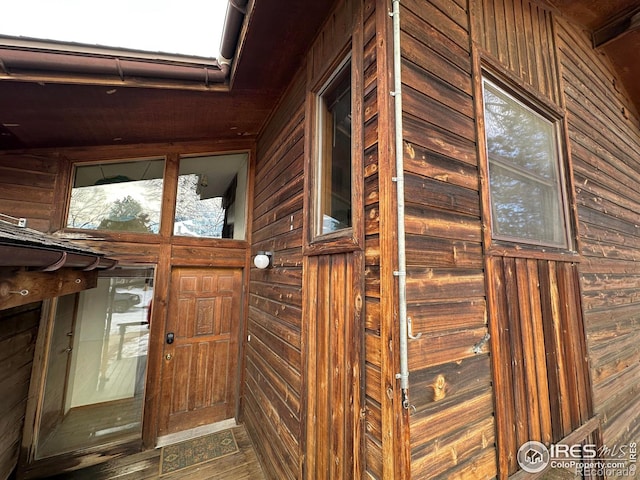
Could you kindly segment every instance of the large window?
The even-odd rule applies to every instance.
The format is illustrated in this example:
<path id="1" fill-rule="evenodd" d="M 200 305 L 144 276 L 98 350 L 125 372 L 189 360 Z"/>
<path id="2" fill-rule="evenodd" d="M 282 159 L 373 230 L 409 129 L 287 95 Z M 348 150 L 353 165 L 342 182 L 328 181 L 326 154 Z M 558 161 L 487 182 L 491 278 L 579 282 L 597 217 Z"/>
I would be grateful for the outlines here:
<path id="1" fill-rule="evenodd" d="M 109 162 L 77 165 L 75 169 L 66 227 L 71 228 L 117 232 L 159 234 L 163 208 L 173 208 L 173 203 L 168 201 L 173 192 L 164 192 L 165 159 L 141 159 L 121 162 Z M 166 169 L 169 173 L 177 171 L 177 191 L 174 214 L 173 236 L 244 240 L 246 232 L 247 206 L 248 153 L 237 153 L 186 157 L 167 161 L 172 162 Z"/>
<path id="2" fill-rule="evenodd" d="M 323 235 L 352 227 L 351 169 L 352 165 L 351 120 L 351 87 L 350 62 L 347 62 L 319 93 L 318 100 L 318 161 L 316 179 L 317 194 L 316 199 L 316 235 Z"/>
<path id="3" fill-rule="evenodd" d="M 558 141 L 558 123 L 527 106 L 485 78 L 483 82 L 484 98 L 485 126 L 488 159 L 489 187 L 493 238 L 532 244 L 568 248 L 568 240 L 565 201 Z"/>
<path id="4" fill-rule="evenodd" d="M 76 167 L 69 208 L 67 227 L 71 228 L 146 233 L 159 233 L 163 186 L 164 160 L 159 159 L 126 162 L 95 164 Z"/>

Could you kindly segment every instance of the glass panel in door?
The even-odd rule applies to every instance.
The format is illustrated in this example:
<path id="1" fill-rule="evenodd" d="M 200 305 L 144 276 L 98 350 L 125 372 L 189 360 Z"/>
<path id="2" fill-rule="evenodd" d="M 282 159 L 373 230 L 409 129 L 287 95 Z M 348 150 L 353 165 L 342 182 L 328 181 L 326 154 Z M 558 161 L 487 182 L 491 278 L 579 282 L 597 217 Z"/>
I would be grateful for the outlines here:
<path id="1" fill-rule="evenodd" d="M 121 268 L 110 272 L 101 272 L 96 288 L 59 298 L 54 303 L 53 326 L 49 340 L 48 358 L 35 458 L 48 457 L 75 450 L 119 441 L 140 438 L 142 426 L 142 409 L 144 392 L 151 303 L 153 295 L 153 268 Z"/>

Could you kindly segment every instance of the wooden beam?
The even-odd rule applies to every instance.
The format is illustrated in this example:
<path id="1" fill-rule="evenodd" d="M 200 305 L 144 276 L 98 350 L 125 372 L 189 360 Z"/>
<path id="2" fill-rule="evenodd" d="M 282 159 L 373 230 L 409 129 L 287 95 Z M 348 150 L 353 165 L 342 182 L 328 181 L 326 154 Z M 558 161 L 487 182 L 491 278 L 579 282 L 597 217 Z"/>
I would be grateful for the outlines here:
<path id="1" fill-rule="evenodd" d="M 46 299 L 78 292 L 86 289 L 93 288 L 97 285 L 97 270 L 89 271 L 84 271 L 69 269 L 63 269 L 52 272 L 38 272 L 22 270 L 14 271 L 10 269 L 1 269 L 0 274 L 0 310 L 40 301 Z"/>
<path id="2" fill-rule="evenodd" d="M 593 44 L 594 48 L 599 48 L 619 39 L 624 35 L 640 28 L 640 6 L 616 16 L 609 20 L 602 26 L 594 30 L 593 35 Z"/>

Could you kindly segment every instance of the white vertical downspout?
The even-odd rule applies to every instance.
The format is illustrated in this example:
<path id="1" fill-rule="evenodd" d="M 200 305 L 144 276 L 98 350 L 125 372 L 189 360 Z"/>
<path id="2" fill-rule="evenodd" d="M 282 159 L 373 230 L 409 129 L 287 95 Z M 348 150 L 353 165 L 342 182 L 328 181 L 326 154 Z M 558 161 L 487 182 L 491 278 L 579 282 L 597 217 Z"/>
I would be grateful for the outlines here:
<path id="1" fill-rule="evenodd" d="M 406 291 L 406 257 L 405 234 L 405 204 L 404 181 L 403 148 L 402 103 L 400 32 L 400 0 L 392 0 L 393 36 L 394 91 L 390 93 L 394 97 L 395 109 L 395 147 L 396 177 L 392 178 L 396 182 L 397 204 L 397 242 L 398 270 L 393 273 L 398 277 L 398 306 L 400 345 L 400 373 L 395 375 L 400 381 L 400 386 L 402 393 L 402 404 L 404 408 L 409 408 L 409 400 L 408 396 L 409 382 L 408 355 L 408 325 Z"/>

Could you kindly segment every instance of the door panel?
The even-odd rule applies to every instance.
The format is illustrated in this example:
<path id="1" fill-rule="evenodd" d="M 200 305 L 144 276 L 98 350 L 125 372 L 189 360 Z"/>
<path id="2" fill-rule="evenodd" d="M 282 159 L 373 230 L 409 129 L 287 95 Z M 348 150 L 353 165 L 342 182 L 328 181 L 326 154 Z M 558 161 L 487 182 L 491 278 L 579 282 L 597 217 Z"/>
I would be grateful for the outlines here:
<path id="1" fill-rule="evenodd" d="M 520 446 L 531 440 L 547 444 L 556 443 L 588 421 L 593 415 L 590 380 L 580 299 L 579 280 L 575 264 L 564 261 L 491 256 L 487 259 L 491 334 L 499 461 L 501 479 L 513 474 L 518 470 L 516 454 Z"/>
<path id="2" fill-rule="evenodd" d="M 362 346 L 364 330 L 362 323 L 362 278 L 359 273 L 363 264 L 361 252 L 309 257 L 306 273 L 306 283 L 309 287 L 306 310 L 308 323 L 307 402 L 306 414 L 308 419 L 306 439 L 306 459 L 304 479 L 326 478 L 334 480 L 360 478 L 361 464 L 361 429 L 360 414 L 361 404 Z"/>
<path id="3" fill-rule="evenodd" d="M 173 342 L 169 344 L 165 336 L 164 361 L 162 379 L 162 400 L 160 416 L 159 435 L 165 435 L 232 418 L 235 411 L 235 393 L 238 359 L 238 342 L 242 289 L 242 275 L 240 269 L 218 269 L 174 268 L 172 272 L 168 316 L 165 335 L 174 333 Z"/>

